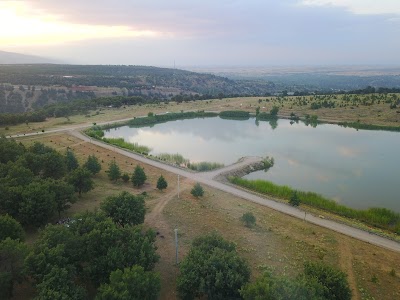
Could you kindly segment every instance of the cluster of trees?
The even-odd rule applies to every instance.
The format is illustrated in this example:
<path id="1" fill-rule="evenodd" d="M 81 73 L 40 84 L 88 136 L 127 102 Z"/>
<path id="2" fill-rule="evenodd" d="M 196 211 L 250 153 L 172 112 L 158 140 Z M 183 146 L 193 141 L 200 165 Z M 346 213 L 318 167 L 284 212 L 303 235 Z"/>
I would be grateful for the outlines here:
<path id="1" fill-rule="evenodd" d="M 110 180 L 115 182 L 120 179 L 121 179 L 125 182 L 131 181 L 134 187 L 139 188 L 143 186 L 147 179 L 147 176 L 144 170 L 144 168 L 139 165 L 136 166 L 131 176 L 127 173 L 122 174 L 120 169 L 118 165 L 114 159 L 109 165 L 109 169 L 106 171 Z M 159 178 L 158 178 L 156 187 L 161 191 L 167 188 L 168 184 L 164 177 L 161 174 Z"/>
<path id="2" fill-rule="evenodd" d="M 323 300 L 351 300 L 351 292 L 346 276 L 343 272 L 321 262 L 312 263 L 308 262 L 304 264 L 304 271 L 295 278 L 290 278 L 286 276 L 276 275 L 266 272 L 252 283 L 249 282 L 251 273 L 247 262 L 238 255 L 235 244 L 225 240 L 218 234 L 213 233 L 196 238 L 193 242 L 190 251 L 180 265 L 180 273 L 177 279 L 177 288 L 179 296 L 183 299 L 205 298 L 212 299 L 240 299 L 249 300 L 266 299 L 277 300 L 281 299 L 290 300 L 306 300 L 310 299 Z"/>
<path id="3" fill-rule="evenodd" d="M 24 225 L 39 226 L 46 224 L 56 211 L 60 213 L 68 208 L 70 204 L 76 201 L 75 192 L 85 192 L 91 189 L 93 185 L 90 172 L 85 168 L 79 168 L 79 165 L 72 151 L 67 151 L 64 155 L 40 143 L 36 143 L 27 148 L 13 140 L 0 137 L 0 192 L 2 196 L 0 200 L 0 213 L 9 215 L 15 218 Z"/>
<path id="4" fill-rule="evenodd" d="M 160 276 L 152 271 L 159 258 L 154 244 L 156 235 L 153 230 L 145 230 L 140 224 L 144 222 L 145 208 L 143 198 L 124 192 L 118 195 L 110 197 L 101 203 L 101 211 L 88 212 L 74 216 L 69 222 L 63 225 L 48 225 L 39 233 L 39 237 L 32 248 L 23 243 L 24 232 L 20 224 L 8 215 L 0 216 L 0 299 L 7 299 L 12 296 L 13 287 L 15 283 L 30 278 L 37 290 L 37 299 L 45 300 L 62 299 L 87 299 L 88 295 L 87 287 L 97 290 L 96 299 L 157 299 L 160 289 Z"/>
<path id="5" fill-rule="evenodd" d="M 0 214 L 9 214 L 24 225 L 38 227 L 48 223 L 56 211 L 59 214 L 69 208 L 70 204 L 77 200 L 75 193 L 87 192 L 93 188 L 92 176 L 100 171 L 101 167 L 96 157 L 91 155 L 81 168 L 73 152 L 69 150 L 62 154 L 49 147 L 37 142 L 27 148 L 11 139 L 0 137 L 0 192 L 2 196 L 0 200 Z"/>

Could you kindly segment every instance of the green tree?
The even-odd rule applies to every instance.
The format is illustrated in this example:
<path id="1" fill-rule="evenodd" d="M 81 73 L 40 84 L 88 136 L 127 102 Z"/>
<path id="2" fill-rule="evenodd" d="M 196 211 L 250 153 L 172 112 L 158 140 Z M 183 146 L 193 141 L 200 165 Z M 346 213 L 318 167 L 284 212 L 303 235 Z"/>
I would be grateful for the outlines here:
<path id="1" fill-rule="evenodd" d="M 158 178 L 157 185 L 157 190 L 158 188 L 161 192 L 162 190 L 167 188 L 168 184 L 164 177 L 162 175 Z"/>
<path id="2" fill-rule="evenodd" d="M 98 159 L 95 155 L 89 155 L 87 160 L 83 166 L 87 169 L 94 175 L 100 172 L 101 168 L 101 165 Z"/>
<path id="3" fill-rule="evenodd" d="M 0 136 L 0 163 L 6 163 L 10 161 L 16 161 L 20 156 L 24 154 L 26 150 L 24 146 L 22 144 L 18 144 L 14 139 L 8 139 L 4 136 Z"/>
<path id="4" fill-rule="evenodd" d="M 60 180 L 51 180 L 53 181 L 49 181 L 50 191 L 54 193 L 55 195 L 56 209 L 58 213 L 59 217 L 60 217 L 61 212 L 67 210 L 71 205 L 72 204 L 76 202 L 75 191 L 75 187 L 72 185 Z"/>
<path id="5" fill-rule="evenodd" d="M 38 156 L 41 168 L 41 176 L 45 178 L 49 178 L 58 179 L 62 178 L 66 173 L 67 169 L 64 157 L 59 153 L 54 150 L 52 151 Z"/>
<path id="6" fill-rule="evenodd" d="M 29 251 L 27 246 L 23 243 L 19 241 L 8 238 L 0 242 L 0 299 L 7 299 L 12 297 L 13 286 L 15 282 L 21 282 L 23 278 L 24 265 L 24 261 Z"/>
<path id="7" fill-rule="evenodd" d="M 291 204 L 293 206 L 299 206 L 301 201 L 296 191 L 294 191 L 289 200 L 289 204 Z"/>
<path id="8" fill-rule="evenodd" d="M 21 188 L 21 201 L 19 205 L 18 217 L 17 218 L 23 225 L 40 226 L 46 224 L 54 212 L 56 207 L 55 198 L 55 194 L 50 191 L 47 182 L 34 182 L 29 185 L 25 187 Z"/>
<path id="9" fill-rule="evenodd" d="M 10 216 L 6 214 L 7 215 L 1 215 L 0 218 L 0 241 L 2 241 L 7 238 L 10 238 L 14 240 L 18 240 L 23 241 L 24 239 L 25 233 L 20 223 Z"/>
<path id="10" fill-rule="evenodd" d="M 182 299 L 193 299 L 196 297 L 202 298 L 206 296 L 209 299 L 234 299 L 239 298 L 239 289 L 250 280 L 250 269 L 246 262 L 237 255 L 235 244 L 226 241 L 219 235 L 214 233 L 194 239 L 191 249 L 180 265 L 180 273 L 177 280 L 177 289 L 179 294 Z"/>
<path id="11" fill-rule="evenodd" d="M 323 293 L 323 287 L 314 280 L 312 279 L 309 280 L 302 276 L 292 279 L 282 276 L 274 276 L 267 272 L 266 272 L 254 282 L 244 285 L 240 291 L 240 293 L 244 300 L 256 300 L 260 299 L 281 300 L 324 300 Z"/>
<path id="12" fill-rule="evenodd" d="M 120 169 L 115 160 L 114 160 L 109 164 L 108 175 L 109 179 L 112 181 L 116 181 L 121 177 L 121 173 Z"/>
<path id="13" fill-rule="evenodd" d="M 150 271 L 145 271 L 141 266 L 133 266 L 122 270 L 117 270 L 111 273 L 110 278 L 110 283 L 101 285 L 98 291 L 97 300 L 157 300 L 160 290 L 160 278 L 158 274 Z"/>
<path id="14" fill-rule="evenodd" d="M 350 300 L 352 297 L 351 289 L 347 280 L 347 275 L 343 272 L 328 265 L 324 264 L 320 262 L 309 262 L 304 264 L 304 271 L 305 277 L 310 279 L 314 279 L 324 287 L 324 298 L 328 300 Z"/>
<path id="15" fill-rule="evenodd" d="M 142 196 L 135 196 L 125 191 L 116 196 L 112 196 L 108 197 L 101 203 L 101 207 L 102 211 L 116 223 L 122 226 L 131 225 L 135 225 L 143 223 L 144 221 L 146 209 L 145 208 L 145 202 Z"/>
<path id="16" fill-rule="evenodd" d="M 133 184 L 134 187 L 140 187 L 144 184 L 147 179 L 147 177 L 144 171 L 144 168 L 143 168 L 138 165 L 137 165 L 134 170 L 131 180 Z"/>
<path id="17" fill-rule="evenodd" d="M 202 187 L 199 183 L 196 183 L 193 187 L 191 191 L 191 193 L 193 196 L 197 198 L 202 196 L 204 195 L 204 191 Z"/>
<path id="18" fill-rule="evenodd" d="M 245 226 L 249 227 L 253 227 L 255 225 L 256 221 L 256 217 L 251 212 L 247 212 L 242 215 L 241 220 L 245 225 Z"/>
<path id="19" fill-rule="evenodd" d="M 77 159 L 73 151 L 67 149 L 65 156 L 66 167 L 68 172 L 70 172 L 78 168 L 79 166 L 78 160 Z"/>
<path id="20" fill-rule="evenodd" d="M 68 270 L 64 268 L 53 267 L 49 273 L 45 275 L 42 282 L 37 285 L 38 295 L 35 299 L 40 300 L 68 299 L 75 300 L 82 300 L 87 299 L 86 293 L 84 289 L 80 286 L 75 284 L 73 278 Z"/>
<path id="21" fill-rule="evenodd" d="M 279 111 L 279 107 L 277 106 L 273 106 L 273 107 L 270 111 L 270 115 L 273 116 L 277 116 L 277 115 Z"/>
<path id="22" fill-rule="evenodd" d="M 91 173 L 85 168 L 78 168 L 70 173 L 68 177 L 68 183 L 69 183 L 74 186 L 76 192 L 78 192 L 80 196 L 83 191 L 85 193 L 93 189 L 94 182 L 91 178 Z"/>

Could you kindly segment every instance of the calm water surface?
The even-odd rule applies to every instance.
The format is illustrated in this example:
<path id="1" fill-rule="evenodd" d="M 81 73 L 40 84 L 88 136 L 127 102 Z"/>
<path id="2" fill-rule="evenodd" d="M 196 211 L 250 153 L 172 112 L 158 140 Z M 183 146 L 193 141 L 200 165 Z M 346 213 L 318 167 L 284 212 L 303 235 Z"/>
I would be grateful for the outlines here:
<path id="1" fill-rule="evenodd" d="M 363 131 L 326 124 L 313 128 L 302 123 L 290 125 L 289 120 L 279 120 L 275 129 L 267 122 L 261 122 L 257 125 L 254 119 L 244 121 L 226 120 L 218 118 L 208 118 L 173 121 L 156 125 L 152 127 L 130 128 L 126 126 L 107 131 L 105 137 L 122 137 L 126 140 L 153 148 L 151 154 L 170 153 L 179 153 L 193 162 L 207 161 L 212 162 L 220 162 L 226 165 L 233 163 L 243 156 L 273 156 L 276 164 L 267 172 L 261 171 L 250 174 L 244 177 L 250 179 L 265 179 L 281 185 L 288 185 L 301 190 L 317 192 L 344 204 L 355 208 L 384 207 L 400 212 L 400 133 L 377 131 Z"/>

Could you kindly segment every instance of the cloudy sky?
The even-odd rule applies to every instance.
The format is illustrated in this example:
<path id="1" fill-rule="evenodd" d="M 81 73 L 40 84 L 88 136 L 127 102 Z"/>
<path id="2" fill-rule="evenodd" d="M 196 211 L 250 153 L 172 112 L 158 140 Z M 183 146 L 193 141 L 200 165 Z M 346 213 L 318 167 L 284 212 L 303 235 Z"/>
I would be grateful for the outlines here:
<path id="1" fill-rule="evenodd" d="M 102 64 L 126 64 L 170 66 L 176 61 L 177 66 L 233 66 L 375 64 L 400 65 L 400 0 L 148 0 L 144 1 L 128 0 L 24 0 L 14 1 L 0 0 L 0 50 L 39 55 L 59 59 L 71 63 Z"/>

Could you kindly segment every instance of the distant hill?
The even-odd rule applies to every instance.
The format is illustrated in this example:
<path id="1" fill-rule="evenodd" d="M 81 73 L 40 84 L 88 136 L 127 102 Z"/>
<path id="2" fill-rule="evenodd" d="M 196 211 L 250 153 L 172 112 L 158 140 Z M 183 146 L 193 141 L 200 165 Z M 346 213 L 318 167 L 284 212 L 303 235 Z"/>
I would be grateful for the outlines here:
<path id="1" fill-rule="evenodd" d="M 37 56 L 21 54 L 12 52 L 0 51 L 0 64 L 37 64 L 54 63 L 58 63 L 54 60 L 53 60 L 46 58 Z"/>

